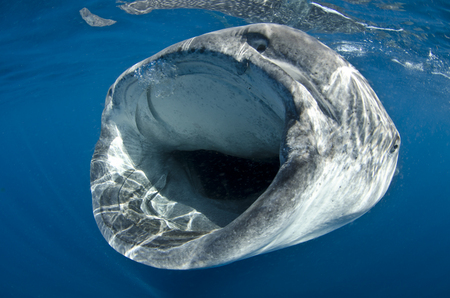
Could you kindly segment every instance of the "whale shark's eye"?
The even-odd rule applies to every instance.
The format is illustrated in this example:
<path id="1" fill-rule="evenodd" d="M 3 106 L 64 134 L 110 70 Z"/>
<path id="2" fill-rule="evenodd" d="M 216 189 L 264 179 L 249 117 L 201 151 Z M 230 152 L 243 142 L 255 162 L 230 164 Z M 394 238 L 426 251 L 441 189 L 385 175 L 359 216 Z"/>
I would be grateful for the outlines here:
<path id="1" fill-rule="evenodd" d="M 261 44 L 257 47 L 257 51 L 261 53 L 261 52 L 265 51 L 266 47 L 265 45 Z"/>
<path id="2" fill-rule="evenodd" d="M 248 44 L 255 49 L 260 53 L 263 53 L 267 48 L 269 44 L 269 41 L 267 37 L 261 34 L 257 33 L 250 33 L 246 35 L 247 41 Z"/>
<path id="3" fill-rule="evenodd" d="M 399 148 L 400 144 L 400 137 L 397 135 L 394 140 L 391 147 L 390 151 L 391 155 L 393 153 Z"/>

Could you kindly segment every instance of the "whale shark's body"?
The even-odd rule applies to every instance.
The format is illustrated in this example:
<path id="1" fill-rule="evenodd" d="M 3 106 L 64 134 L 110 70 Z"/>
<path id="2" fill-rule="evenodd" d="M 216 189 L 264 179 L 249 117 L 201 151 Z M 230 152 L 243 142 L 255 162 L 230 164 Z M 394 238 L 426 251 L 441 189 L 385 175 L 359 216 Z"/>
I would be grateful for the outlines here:
<path id="1" fill-rule="evenodd" d="M 135 65 L 121 75 L 109 90 L 102 118 L 102 130 L 91 164 L 91 186 L 95 219 L 102 233 L 112 247 L 133 260 L 159 268 L 184 269 L 218 266 L 313 239 L 353 221 L 374 206 L 386 192 L 395 171 L 400 143 L 399 134 L 376 95 L 362 75 L 338 54 L 305 33 L 285 26 L 270 24 L 257 24 L 213 32 L 178 43 Z"/>
<path id="2" fill-rule="evenodd" d="M 119 7 L 130 14 L 146 14 L 158 9 L 170 9 L 185 8 L 202 9 L 221 12 L 233 16 L 244 19 L 251 23 L 267 22 L 287 25 L 304 31 L 313 30 L 325 33 L 341 32 L 346 33 L 350 33 L 361 32 L 366 30 L 367 25 L 352 19 L 336 10 L 317 3 L 304 0 L 141 0 L 123 4 Z"/>

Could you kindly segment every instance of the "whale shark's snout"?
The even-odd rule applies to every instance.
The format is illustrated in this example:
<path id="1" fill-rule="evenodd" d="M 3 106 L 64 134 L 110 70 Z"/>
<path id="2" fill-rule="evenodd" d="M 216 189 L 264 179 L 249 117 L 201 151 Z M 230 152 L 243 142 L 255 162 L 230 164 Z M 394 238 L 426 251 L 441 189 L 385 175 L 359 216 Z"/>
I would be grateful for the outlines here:
<path id="1" fill-rule="evenodd" d="M 102 118 L 101 135 L 91 162 L 91 186 L 95 219 L 104 237 L 117 251 L 134 260 L 157 268 L 186 269 L 217 266 L 310 240 L 338 228 L 362 215 L 377 203 L 387 190 L 395 170 L 400 143 L 399 134 L 376 95 L 362 75 L 338 54 L 305 33 L 285 26 L 270 24 L 258 24 L 213 32 L 178 43 L 135 65 L 120 76 L 109 90 Z"/>

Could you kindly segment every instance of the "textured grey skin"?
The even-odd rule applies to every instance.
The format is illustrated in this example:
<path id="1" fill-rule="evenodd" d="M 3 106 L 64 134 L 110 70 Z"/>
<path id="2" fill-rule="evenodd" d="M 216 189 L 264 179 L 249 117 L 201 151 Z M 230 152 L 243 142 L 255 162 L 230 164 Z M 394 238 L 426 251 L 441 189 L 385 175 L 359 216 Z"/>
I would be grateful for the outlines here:
<path id="1" fill-rule="evenodd" d="M 366 80 L 346 61 L 336 53 L 305 33 L 285 26 L 270 24 L 257 24 L 213 32 L 178 43 L 135 65 L 120 76 L 109 90 L 102 118 L 101 135 L 91 162 L 91 186 L 95 219 L 104 237 L 115 250 L 136 261 L 159 268 L 186 269 L 218 266 L 306 241 L 327 233 L 358 218 L 376 204 L 386 192 L 395 171 L 400 143 L 399 133 Z M 174 158 L 173 152 L 180 150 L 202 150 L 218 151 L 233 156 L 262 159 L 279 155 L 281 166 L 271 184 L 244 212 L 238 202 L 211 199 L 202 195 L 196 174 L 187 161 Z"/>
<path id="2" fill-rule="evenodd" d="M 267 22 L 287 25 L 304 31 L 313 30 L 326 33 L 340 32 L 347 33 L 363 32 L 366 28 L 365 25 L 346 16 L 333 9 L 331 9 L 316 3 L 302 0 L 213 0 L 143 0 L 123 4 L 119 7 L 130 14 L 145 14 L 157 9 L 195 8 L 221 12 L 229 15 L 245 19 L 251 23 Z"/>
<path id="3" fill-rule="evenodd" d="M 102 18 L 96 15 L 91 13 L 87 8 L 84 8 L 79 11 L 81 16 L 86 22 L 88 24 L 91 26 L 96 27 L 101 27 L 110 26 L 116 23 L 116 21 L 115 20 L 107 19 Z"/>

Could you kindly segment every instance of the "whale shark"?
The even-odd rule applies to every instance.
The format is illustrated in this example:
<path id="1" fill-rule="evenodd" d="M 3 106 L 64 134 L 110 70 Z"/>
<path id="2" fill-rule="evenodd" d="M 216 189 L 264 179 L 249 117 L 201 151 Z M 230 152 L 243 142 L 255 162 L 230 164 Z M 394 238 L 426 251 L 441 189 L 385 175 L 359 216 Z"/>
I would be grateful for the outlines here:
<path id="1" fill-rule="evenodd" d="M 147 14 L 154 10 L 163 9 L 177 9 L 182 8 L 201 9 L 220 12 L 225 14 L 244 19 L 250 23 L 262 23 L 260 22 L 274 23 L 287 25 L 305 31 L 313 30 L 317 32 L 326 33 L 351 33 L 362 32 L 369 28 L 375 28 L 346 15 L 335 9 L 325 6 L 321 4 L 304 0 L 194 0 L 139 0 L 132 2 L 123 2 L 119 7 L 127 13 L 137 15 Z"/>
<path id="2" fill-rule="evenodd" d="M 187 269 L 215 267 L 301 243 L 319 237 L 355 220 L 373 207 L 386 193 L 395 171 L 400 147 L 400 135 L 377 96 L 365 78 L 341 56 L 308 34 L 288 26 L 265 23 L 225 29 L 198 36 L 175 44 L 133 66 L 120 75 L 108 91 L 102 116 L 101 132 L 91 162 L 91 187 L 94 217 L 103 236 L 116 251 L 133 260 L 153 267 L 169 269 Z"/>

